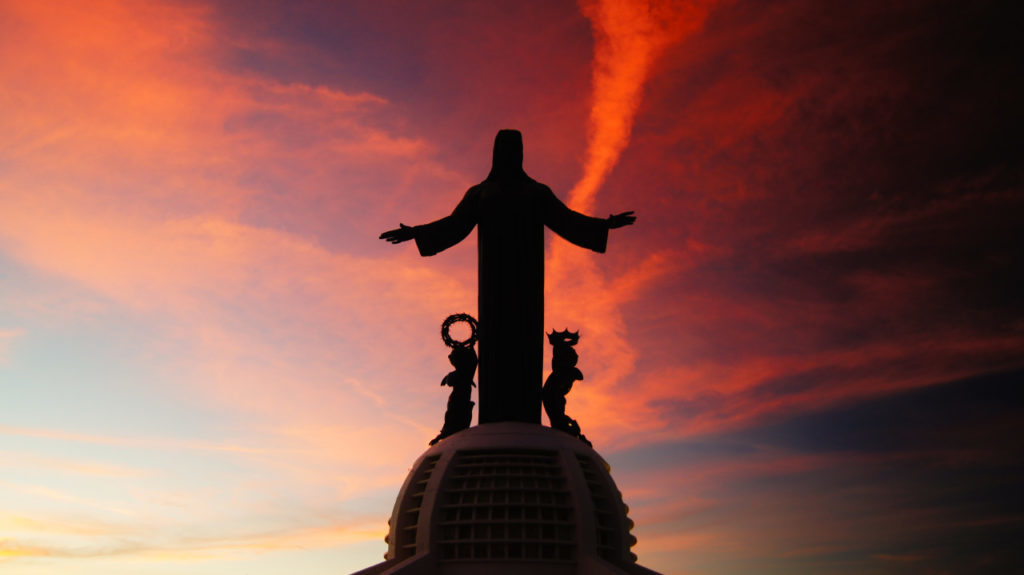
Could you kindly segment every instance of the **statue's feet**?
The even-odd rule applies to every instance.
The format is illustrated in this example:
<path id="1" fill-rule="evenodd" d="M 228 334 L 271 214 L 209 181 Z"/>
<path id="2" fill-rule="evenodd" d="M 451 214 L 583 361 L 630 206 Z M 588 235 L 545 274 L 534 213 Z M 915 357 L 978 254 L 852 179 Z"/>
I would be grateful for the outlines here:
<path id="1" fill-rule="evenodd" d="M 445 437 L 443 434 L 440 434 L 430 441 L 428 445 L 432 446 L 439 442 L 439 441 Z"/>

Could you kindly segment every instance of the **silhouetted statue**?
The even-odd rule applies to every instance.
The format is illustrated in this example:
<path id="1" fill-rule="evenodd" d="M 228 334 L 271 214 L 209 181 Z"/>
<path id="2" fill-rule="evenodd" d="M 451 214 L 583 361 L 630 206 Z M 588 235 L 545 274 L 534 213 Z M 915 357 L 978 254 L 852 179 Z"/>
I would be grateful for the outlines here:
<path id="1" fill-rule="evenodd" d="M 583 374 L 576 366 L 578 359 L 578 355 L 574 348 L 579 339 L 579 332 L 571 333 L 566 330 L 562 332 L 552 332 L 548 338 L 553 347 L 552 356 L 552 372 L 544 384 L 542 394 L 544 408 L 552 427 L 570 434 L 580 439 L 589 446 L 592 445 L 581 432 L 579 425 L 575 420 L 567 416 L 565 412 L 566 404 L 566 396 L 572 388 L 574 381 L 583 380 Z"/>
<path id="2" fill-rule="evenodd" d="M 474 386 L 473 377 L 478 361 L 473 345 L 477 338 L 477 325 L 475 319 L 466 314 L 457 314 L 448 317 L 442 325 L 442 338 L 452 350 L 448 358 L 455 370 L 448 373 L 441 381 L 441 386 L 448 386 L 452 387 L 447 404 L 442 430 L 428 445 L 433 445 L 445 438 L 469 427 L 471 423 L 474 404 L 471 400 L 471 391 Z M 471 336 L 466 341 L 458 341 L 451 338 L 449 332 L 450 325 L 458 321 L 466 321 L 471 327 Z"/>
<path id="3" fill-rule="evenodd" d="M 431 223 L 413 227 L 400 224 L 400 228 L 384 232 L 380 237 L 394 244 L 414 239 L 422 256 L 434 255 L 459 242 L 478 225 L 478 312 L 480 328 L 480 423 L 507 421 L 540 422 L 540 398 L 543 355 L 544 225 L 575 245 L 604 253 L 609 230 L 632 224 L 636 218 L 628 211 L 605 219 L 593 218 L 568 209 L 546 186 L 531 179 L 522 169 L 523 151 L 521 134 L 514 130 L 500 130 L 495 139 L 492 169 L 484 181 L 468 190 L 451 215 Z"/>

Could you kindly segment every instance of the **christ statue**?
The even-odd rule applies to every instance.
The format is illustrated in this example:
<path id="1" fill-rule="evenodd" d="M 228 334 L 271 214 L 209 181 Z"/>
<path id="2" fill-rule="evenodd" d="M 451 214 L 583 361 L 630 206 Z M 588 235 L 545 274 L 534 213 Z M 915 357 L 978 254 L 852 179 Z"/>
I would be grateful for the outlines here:
<path id="1" fill-rule="evenodd" d="M 479 410 L 479 424 L 508 421 L 540 423 L 544 332 L 544 226 L 572 243 L 602 253 L 606 250 L 608 230 L 634 224 L 633 211 L 612 215 L 606 219 L 590 217 L 571 210 L 554 195 L 550 188 L 532 179 L 524 172 L 522 136 L 517 130 L 502 130 L 496 135 L 491 172 L 484 181 L 470 188 L 450 215 L 425 225 L 400 227 L 383 233 L 380 238 L 396 244 L 414 239 L 422 257 L 434 255 L 460 242 L 477 226 L 478 234 Z"/>

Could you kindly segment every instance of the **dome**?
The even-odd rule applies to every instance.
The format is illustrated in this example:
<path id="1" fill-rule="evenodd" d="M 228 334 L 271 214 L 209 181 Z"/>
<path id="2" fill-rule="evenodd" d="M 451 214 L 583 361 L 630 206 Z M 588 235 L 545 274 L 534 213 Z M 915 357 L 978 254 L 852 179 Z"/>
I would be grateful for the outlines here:
<path id="1" fill-rule="evenodd" d="M 506 422 L 480 425 L 458 433 L 429 448 L 414 464 L 399 493 L 389 524 L 387 561 L 357 573 L 363 575 L 410 573 L 529 573 L 533 575 L 654 573 L 636 564 L 636 557 L 630 550 L 637 540 L 629 533 L 633 525 L 606 463 L 593 449 L 566 433 L 536 424 Z"/>

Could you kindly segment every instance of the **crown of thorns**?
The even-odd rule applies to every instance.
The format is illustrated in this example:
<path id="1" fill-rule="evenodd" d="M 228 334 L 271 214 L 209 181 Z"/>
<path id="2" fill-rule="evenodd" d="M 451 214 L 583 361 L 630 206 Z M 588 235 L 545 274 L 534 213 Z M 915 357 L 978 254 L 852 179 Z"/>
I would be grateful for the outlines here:
<path id="1" fill-rule="evenodd" d="M 563 344 L 574 346 L 579 342 L 579 331 L 573 332 L 569 332 L 567 329 L 562 331 L 552 331 L 548 336 L 549 341 L 552 345 Z"/>
<path id="2" fill-rule="evenodd" d="M 468 314 L 461 313 L 448 316 L 444 321 L 441 327 L 441 335 L 445 345 L 453 349 L 460 348 L 468 348 L 473 346 L 478 338 L 478 325 L 476 319 Z M 470 336 L 465 340 L 461 341 L 453 339 L 450 335 L 450 327 L 457 322 L 464 322 L 468 324 L 470 328 Z"/>

